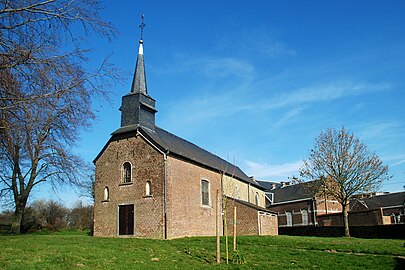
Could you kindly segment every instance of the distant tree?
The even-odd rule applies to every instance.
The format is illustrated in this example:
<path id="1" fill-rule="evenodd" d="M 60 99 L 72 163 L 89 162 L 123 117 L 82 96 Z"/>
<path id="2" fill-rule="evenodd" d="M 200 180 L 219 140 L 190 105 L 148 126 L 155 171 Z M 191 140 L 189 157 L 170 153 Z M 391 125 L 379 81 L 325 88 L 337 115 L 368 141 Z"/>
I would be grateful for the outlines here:
<path id="1" fill-rule="evenodd" d="M 92 229 L 93 227 L 93 206 L 91 205 L 83 205 L 82 201 L 78 201 L 70 211 L 69 214 L 69 226 L 72 228 L 79 229 L 77 230 Z"/>
<path id="2" fill-rule="evenodd" d="M 374 191 L 380 186 L 383 181 L 389 179 L 388 170 L 388 166 L 384 166 L 379 157 L 374 153 L 369 152 L 366 146 L 357 138 L 343 128 L 341 130 L 329 129 L 318 136 L 315 141 L 314 147 L 304 161 L 300 171 L 301 176 L 305 179 L 310 180 L 319 180 L 317 187 L 321 191 L 325 191 L 326 195 L 334 197 L 341 205 L 343 210 L 343 217 L 345 232 L 345 236 L 350 237 L 348 218 L 349 203 L 353 195 L 360 193 Z"/>
<path id="3" fill-rule="evenodd" d="M 90 101 L 96 95 L 103 94 L 111 79 L 115 78 L 116 72 L 106 61 L 95 71 L 88 72 L 84 66 L 87 50 L 81 47 L 91 30 L 108 39 L 115 33 L 112 26 L 101 19 L 99 14 L 101 7 L 98 0 L 22 0 L 18 1 L 0 0 L 0 198 L 7 196 L 14 202 L 14 216 L 11 229 L 15 233 L 20 233 L 22 218 L 31 191 L 45 181 L 57 188 L 62 184 L 82 185 L 83 179 L 86 179 L 88 168 L 78 155 L 71 150 L 77 139 L 80 129 L 89 127 L 94 116 Z"/>
<path id="4" fill-rule="evenodd" d="M 0 226 L 3 225 L 11 225 L 12 222 L 13 212 L 9 210 L 5 210 L 0 213 Z"/>
<path id="5" fill-rule="evenodd" d="M 49 230 L 57 230 L 62 229 L 67 227 L 68 221 L 68 216 L 69 210 L 62 204 L 53 200 L 46 201 L 44 200 L 36 200 L 30 206 L 33 212 L 32 214 L 35 221 L 35 228 L 41 229 L 46 228 Z"/>

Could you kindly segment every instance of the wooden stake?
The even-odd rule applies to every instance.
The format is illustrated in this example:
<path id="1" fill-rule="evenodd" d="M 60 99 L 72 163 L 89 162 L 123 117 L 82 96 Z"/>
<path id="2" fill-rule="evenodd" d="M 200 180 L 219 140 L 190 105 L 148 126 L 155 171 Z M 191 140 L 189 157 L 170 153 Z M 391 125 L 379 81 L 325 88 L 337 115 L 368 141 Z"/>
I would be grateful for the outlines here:
<path id="1" fill-rule="evenodd" d="M 217 242 L 216 251 L 216 262 L 219 263 L 220 263 L 220 237 L 221 211 L 221 205 L 220 194 L 220 190 L 217 190 L 217 202 L 216 221 L 216 238 Z"/>
<path id="2" fill-rule="evenodd" d="M 237 213 L 237 209 L 235 205 L 234 210 L 233 226 L 233 251 L 236 251 L 237 248 L 236 243 L 236 225 L 237 219 L 236 217 Z"/>

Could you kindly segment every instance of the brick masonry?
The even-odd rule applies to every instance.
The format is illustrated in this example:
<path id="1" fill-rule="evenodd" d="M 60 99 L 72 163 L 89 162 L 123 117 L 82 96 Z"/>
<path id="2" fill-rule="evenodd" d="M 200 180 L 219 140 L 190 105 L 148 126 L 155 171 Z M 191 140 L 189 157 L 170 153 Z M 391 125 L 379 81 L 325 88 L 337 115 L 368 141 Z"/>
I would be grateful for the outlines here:
<path id="1" fill-rule="evenodd" d="M 134 204 L 134 236 L 140 237 L 159 238 L 163 238 L 164 231 L 163 206 L 163 196 L 164 162 L 163 155 L 147 143 L 140 137 L 134 137 L 110 142 L 102 154 L 96 162 L 95 206 L 95 211 L 94 215 L 95 221 L 94 236 L 117 236 L 118 212 L 118 205 L 127 204 Z M 125 161 L 132 163 L 132 183 L 122 183 L 122 167 Z M 145 189 L 146 181 L 151 181 L 152 196 L 145 198 Z M 108 187 L 110 195 L 108 201 L 103 200 L 104 187 Z"/>
<path id="2" fill-rule="evenodd" d="M 278 235 L 278 225 L 277 216 L 266 211 L 261 211 L 245 204 L 239 202 L 230 198 L 226 198 L 225 203 L 225 207 L 224 211 L 226 214 L 227 225 L 227 229 L 228 235 L 233 235 L 234 225 L 234 207 L 236 207 L 236 227 L 237 235 Z"/>
<path id="3" fill-rule="evenodd" d="M 217 190 L 221 190 L 221 175 L 215 172 L 177 158 L 167 157 L 167 214 L 168 238 L 172 238 L 188 236 L 212 236 L 216 234 L 216 203 L 215 199 Z M 210 198 L 210 205 L 206 206 L 202 205 L 201 190 L 201 180 L 206 180 L 209 182 Z"/>
<path id="4" fill-rule="evenodd" d="M 220 173 L 176 156 L 168 155 L 165 161 L 165 155 L 142 137 L 143 136 L 135 136 L 111 140 L 104 149 L 96 161 L 95 207 L 94 220 L 95 218 L 94 235 L 101 236 L 114 237 L 118 235 L 118 217 L 119 205 L 134 204 L 134 237 L 142 237 L 162 239 L 166 237 L 173 238 L 191 236 L 214 236 L 216 232 L 216 195 L 217 191 L 223 192 L 222 176 Z M 238 235 L 257 235 L 260 227 L 261 234 L 277 234 L 277 218 L 266 214 L 260 215 L 257 209 L 241 204 L 238 211 L 240 215 L 238 219 L 241 225 Z M 202 205 L 201 184 L 202 179 L 209 182 L 209 205 Z M 132 181 L 128 183 L 123 183 L 123 165 L 126 161 L 132 165 Z M 145 185 L 148 180 L 151 184 L 152 196 L 145 196 Z M 165 228 L 164 201 L 164 185 L 166 179 L 166 231 Z M 104 194 L 105 186 L 109 191 L 109 199 L 105 201 Z"/>
<path id="5" fill-rule="evenodd" d="M 293 202 L 289 202 L 272 205 L 269 206 L 268 209 L 278 214 L 278 222 L 279 226 L 287 226 L 286 212 L 292 213 L 292 226 L 303 226 L 302 211 L 303 210 L 307 210 L 308 216 L 308 225 L 314 225 L 314 218 L 327 214 L 341 212 L 341 207 L 339 203 L 333 200 L 327 200 L 325 206 L 325 200 L 322 198 L 316 198 L 314 202 L 310 197 L 309 199 Z"/>

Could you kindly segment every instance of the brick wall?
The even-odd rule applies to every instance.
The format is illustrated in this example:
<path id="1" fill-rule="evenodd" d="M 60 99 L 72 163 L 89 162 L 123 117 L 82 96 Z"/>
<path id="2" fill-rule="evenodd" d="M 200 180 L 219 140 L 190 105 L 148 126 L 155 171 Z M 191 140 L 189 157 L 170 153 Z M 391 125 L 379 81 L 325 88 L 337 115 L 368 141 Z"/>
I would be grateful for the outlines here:
<path id="1" fill-rule="evenodd" d="M 340 203 L 337 201 L 329 198 L 326 200 L 326 204 L 325 205 L 325 200 L 321 197 L 317 197 L 316 202 L 316 211 L 318 216 L 320 215 L 327 214 L 338 213 L 342 211 L 342 207 Z"/>
<path id="2" fill-rule="evenodd" d="M 177 158 L 169 156 L 167 159 L 167 214 L 168 238 L 172 238 L 188 236 L 212 236 L 216 235 L 216 194 L 217 190 L 221 190 L 221 174 Z M 206 206 L 202 205 L 201 188 L 201 180 L 205 180 L 209 181 L 210 199 L 210 205 Z"/>
<path id="3" fill-rule="evenodd" d="M 164 162 L 163 155 L 146 142 L 143 137 L 133 137 L 110 142 L 96 162 L 95 206 L 94 211 L 94 217 L 95 221 L 94 230 L 94 236 L 117 236 L 118 232 L 118 205 L 127 204 L 134 204 L 134 236 L 138 237 L 159 238 L 163 238 L 164 229 L 163 225 L 163 192 Z M 122 166 L 124 162 L 130 162 L 132 165 L 132 182 L 123 184 L 122 181 Z M 145 197 L 145 187 L 146 181 L 151 181 L 152 197 Z M 105 186 L 109 188 L 110 197 L 108 201 L 104 201 L 103 195 Z"/>
<path id="4" fill-rule="evenodd" d="M 224 195 L 237 199 L 252 203 L 252 204 L 256 204 L 256 193 L 258 196 L 258 200 L 259 206 L 264 208 L 266 203 L 265 192 L 249 184 L 236 179 L 230 176 L 225 175 L 223 178 L 223 187 Z"/>
<path id="5" fill-rule="evenodd" d="M 275 214 L 271 214 L 259 211 L 258 213 L 259 215 L 260 235 L 278 235 L 278 219 L 276 215 Z"/>
<path id="6" fill-rule="evenodd" d="M 283 226 L 287 226 L 286 212 L 290 212 L 292 215 L 292 226 L 302 226 L 303 221 L 302 220 L 302 210 L 308 210 L 308 225 L 312 225 L 314 221 L 313 218 L 313 212 L 312 199 L 304 200 L 305 201 L 293 202 L 284 204 L 280 204 L 268 207 L 270 211 L 277 213 L 278 219 L 278 225 L 282 227 Z"/>
<path id="7" fill-rule="evenodd" d="M 291 213 L 292 217 L 292 226 L 306 226 L 306 224 L 303 224 L 302 214 L 302 210 L 308 211 L 308 225 L 314 225 L 314 218 L 313 199 L 307 199 L 303 200 L 277 204 L 268 206 L 268 209 L 278 214 L 278 223 L 280 227 L 287 226 L 286 212 Z M 328 214 L 339 213 L 341 212 L 341 205 L 337 201 L 329 199 L 325 201 L 323 198 L 317 198 L 315 202 L 315 213 L 316 217 Z"/>
<path id="8" fill-rule="evenodd" d="M 366 226 L 383 225 L 383 219 L 381 209 L 372 210 L 357 212 L 349 212 L 349 226 Z M 323 215 L 318 217 L 318 224 L 321 226 L 343 226 L 343 218 L 342 213 L 338 213 L 334 214 Z"/>
<path id="9" fill-rule="evenodd" d="M 118 236 L 118 217 L 119 205 L 134 204 L 134 237 L 164 238 L 165 234 L 164 219 L 164 182 L 165 178 L 164 171 L 165 166 L 164 155 L 147 142 L 140 135 L 128 138 L 118 139 L 110 142 L 96 161 L 95 208 L 95 216 L 94 236 Z M 189 236 L 214 236 L 216 232 L 216 192 L 222 188 L 222 175 L 217 172 L 174 156 L 168 156 L 166 162 L 166 184 L 167 238 L 173 238 Z M 245 234 L 257 234 L 258 228 L 258 215 L 257 211 L 241 208 Z M 209 181 L 209 205 L 202 205 L 201 186 L 201 180 Z M 132 182 L 123 184 L 123 165 L 126 161 L 132 164 Z M 273 219 L 263 216 L 260 220 L 265 234 L 275 232 L 267 229 L 268 224 L 274 224 Z M 145 196 L 145 185 L 148 180 L 151 184 L 152 196 Z M 104 187 L 109 188 L 109 200 L 104 200 Z"/>
<path id="10" fill-rule="evenodd" d="M 236 229 L 237 235 L 277 235 L 278 231 L 277 216 L 264 211 L 261 211 L 257 209 L 232 199 L 233 198 L 225 198 L 225 210 L 226 214 L 227 226 L 228 235 L 233 235 L 234 213 L 234 206 L 237 209 L 236 214 L 236 221 L 237 227 Z"/>
<path id="11" fill-rule="evenodd" d="M 365 226 L 350 226 L 350 234 L 352 237 L 363 238 L 398 239 L 405 240 L 405 224 L 395 224 L 391 225 L 387 225 Z M 330 237 L 340 237 L 344 236 L 344 226 L 302 226 L 300 227 L 283 227 L 279 228 L 279 235 L 313 236 Z"/>

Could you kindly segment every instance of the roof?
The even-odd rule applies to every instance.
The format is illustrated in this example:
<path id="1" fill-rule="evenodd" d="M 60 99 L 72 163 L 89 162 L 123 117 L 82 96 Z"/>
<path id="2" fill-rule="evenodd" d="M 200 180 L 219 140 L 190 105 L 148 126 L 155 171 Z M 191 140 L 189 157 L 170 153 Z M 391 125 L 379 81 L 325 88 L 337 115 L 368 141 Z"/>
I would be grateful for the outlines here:
<path id="1" fill-rule="evenodd" d="M 277 182 L 268 181 L 262 180 L 256 180 L 256 182 L 260 185 L 267 191 L 275 190 L 273 189 L 273 185 L 275 185 L 275 188 L 280 188 L 281 186 L 281 184 Z"/>
<path id="2" fill-rule="evenodd" d="M 296 200 L 307 199 L 313 198 L 315 196 L 316 190 L 311 188 L 311 185 L 315 184 L 314 183 L 314 181 L 310 181 L 312 182 L 308 182 L 291 185 L 286 186 L 278 188 L 268 191 L 274 194 L 273 204 L 275 203 L 279 203 L 292 201 Z"/>
<path id="3" fill-rule="evenodd" d="M 143 40 L 139 40 L 139 50 L 136 64 L 134 76 L 131 88 L 131 93 L 142 93 L 146 95 L 148 95 L 146 81 L 145 69 L 143 53 Z"/>
<path id="4" fill-rule="evenodd" d="M 190 161 L 229 175 L 261 189 L 264 189 L 251 178 L 244 173 L 240 168 L 200 147 L 165 130 L 157 126 L 153 130 L 137 125 L 121 127 L 113 133 L 110 141 L 113 141 L 119 138 L 125 138 L 135 136 L 136 132 L 139 132 L 149 140 L 162 151 L 171 155 L 181 157 Z M 95 162 L 104 150 L 105 147 L 96 158 Z"/>
<path id="5" fill-rule="evenodd" d="M 378 209 L 382 207 L 398 206 L 403 205 L 405 204 L 405 192 L 398 192 L 396 193 L 391 193 L 383 195 L 373 196 L 368 198 L 360 199 L 356 199 L 359 201 L 363 203 L 367 206 L 368 209 Z"/>
<path id="6" fill-rule="evenodd" d="M 225 196 L 228 200 L 231 200 L 239 203 L 243 205 L 247 206 L 256 210 L 270 213 L 274 214 L 278 214 L 277 213 L 266 208 L 261 207 L 257 205 L 253 204 L 249 202 L 234 198 L 233 197 Z"/>

